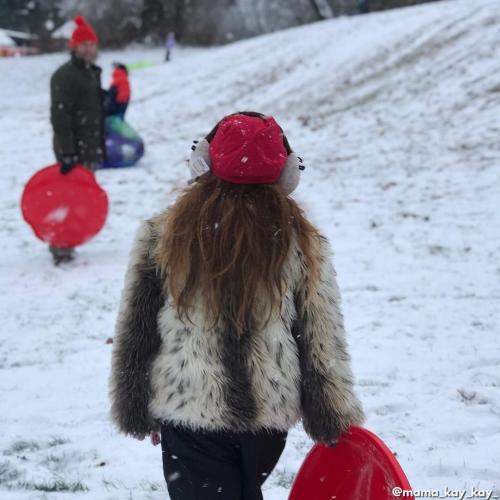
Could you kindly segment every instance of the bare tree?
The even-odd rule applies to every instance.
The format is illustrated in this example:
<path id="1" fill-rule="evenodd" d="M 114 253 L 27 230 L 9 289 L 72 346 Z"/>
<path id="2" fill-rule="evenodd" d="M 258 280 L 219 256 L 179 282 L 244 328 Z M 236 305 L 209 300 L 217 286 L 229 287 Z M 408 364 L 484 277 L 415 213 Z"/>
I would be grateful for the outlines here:
<path id="1" fill-rule="evenodd" d="M 61 9 L 61 15 L 67 18 L 69 18 L 77 14 L 82 14 L 90 21 L 96 30 L 103 45 L 110 46 L 119 46 L 139 37 L 142 25 L 141 16 L 144 0 L 62 0 Z"/>
<path id="2" fill-rule="evenodd" d="M 175 32 L 177 39 L 184 43 L 202 45 L 220 44 L 340 15 L 351 15 L 363 12 L 388 9 L 434 0 L 53 0 L 62 2 L 62 13 L 67 16 L 79 13 L 85 14 L 95 26 L 103 43 L 107 45 L 120 45 L 135 39 L 159 43 L 163 42 L 167 33 L 171 31 Z"/>

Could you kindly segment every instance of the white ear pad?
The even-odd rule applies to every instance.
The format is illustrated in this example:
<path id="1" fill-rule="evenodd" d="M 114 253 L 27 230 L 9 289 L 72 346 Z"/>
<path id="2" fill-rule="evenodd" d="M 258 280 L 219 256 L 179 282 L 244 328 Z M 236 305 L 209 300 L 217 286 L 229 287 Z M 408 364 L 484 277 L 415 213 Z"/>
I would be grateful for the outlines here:
<path id="1" fill-rule="evenodd" d="M 287 195 L 291 194 L 297 187 L 299 183 L 301 174 L 301 170 L 299 169 L 300 163 L 298 156 L 293 152 L 291 152 L 288 157 L 287 162 L 279 180 L 278 183 L 283 189 Z"/>
<path id="2" fill-rule="evenodd" d="M 210 171 L 210 167 L 209 142 L 205 139 L 200 140 L 196 147 L 192 152 L 189 162 L 189 167 L 192 179 L 195 179 L 200 176 L 209 171 Z"/>

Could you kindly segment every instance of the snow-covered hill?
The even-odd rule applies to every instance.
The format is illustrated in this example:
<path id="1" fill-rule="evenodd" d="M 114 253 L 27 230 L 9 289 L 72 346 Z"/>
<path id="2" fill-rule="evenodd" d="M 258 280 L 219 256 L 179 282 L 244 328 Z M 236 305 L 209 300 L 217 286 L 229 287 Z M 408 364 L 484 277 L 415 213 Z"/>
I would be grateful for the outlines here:
<path id="1" fill-rule="evenodd" d="M 165 499 L 160 449 L 116 435 L 108 419 L 107 381 L 111 351 L 105 340 L 111 336 L 130 243 L 139 221 L 170 204 L 187 180 L 186 163 L 192 140 L 208 132 L 225 113 L 251 108 L 275 115 L 308 167 L 296 196 L 333 243 L 358 389 L 368 416 L 367 427 L 381 436 L 397 454 L 414 488 L 495 488 L 500 495 L 500 366 L 499 315 L 500 283 L 500 12 L 498 0 L 455 0 L 367 16 L 323 22 L 215 49 L 177 51 L 173 63 L 135 71 L 132 76 L 134 99 L 128 118 L 147 140 L 147 154 L 139 169 L 98 172 L 98 180 L 109 192 L 111 207 L 109 222 L 100 236 L 79 251 L 78 261 L 71 267 L 53 268 L 47 251 L 20 218 L 19 200 L 23 184 L 35 170 L 52 161 L 47 91 L 50 74 L 67 56 L 58 55 L 0 61 L 1 296 L 0 365 L 0 499 L 33 499 Z M 310 443 L 302 429 L 293 429 L 284 455 L 265 488 L 265 500 L 286 500 L 289 486 Z M 103 54 L 101 61 L 109 76 L 110 61 L 162 61 L 162 52 L 135 50 Z"/>

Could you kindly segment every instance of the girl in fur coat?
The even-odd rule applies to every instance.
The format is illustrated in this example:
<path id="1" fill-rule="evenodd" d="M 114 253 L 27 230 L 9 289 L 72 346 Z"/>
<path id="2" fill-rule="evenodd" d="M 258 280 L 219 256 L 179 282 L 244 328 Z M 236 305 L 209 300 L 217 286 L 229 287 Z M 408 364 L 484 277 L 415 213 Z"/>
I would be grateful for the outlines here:
<path id="1" fill-rule="evenodd" d="M 362 407 L 355 394 L 337 284 L 329 243 L 307 219 L 290 194 L 297 185 L 303 167 L 274 118 L 245 111 L 224 118 L 194 149 L 190 162 L 192 183 L 173 205 L 163 213 L 142 223 L 132 250 L 118 320 L 112 360 L 111 391 L 113 421 L 121 432 L 142 440 L 149 434 L 155 444 L 161 440 L 164 474 L 171 500 L 262 500 L 261 485 L 274 468 L 284 448 L 288 430 L 300 421 L 313 441 L 334 444 L 342 432 L 364 420 Z"/>

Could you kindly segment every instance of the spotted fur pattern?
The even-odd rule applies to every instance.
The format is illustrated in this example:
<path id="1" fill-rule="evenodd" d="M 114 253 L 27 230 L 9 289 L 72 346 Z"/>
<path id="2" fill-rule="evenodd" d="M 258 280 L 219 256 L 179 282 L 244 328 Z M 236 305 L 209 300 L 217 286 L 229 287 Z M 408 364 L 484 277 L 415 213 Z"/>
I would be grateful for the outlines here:
<path id="1" fill-rule="evenodd" d="M 317 257 L 320 263 L 320 278 L 314 287 L 307 281 L 308 272 L 296 243 L 292 249 L 283 271 L 286 287 L 280 314 L 273 317 L 265 328 L 240 337 L 224 325 L 223 316 L 215 328 L 204 323 L 200 296 L 190 315 L 191 322 L 181 320 L 175 309 L 162 294 L 160 281 L 152 262 L 159 229 L 153 219 L 142 226 L 133 249 L 117 324 L 111 380 L 112 419 L 122 432 L 133 435 L 141 435 L 155 428 L 158 422 L 168 421 L 194 429 L 229 430 L 238 431 L 268 429 L 288 430 L 302 418 L 305 429 L 315 441 L 329 442 L 350 425 L 363 423 L 363 410 L 353 390 L 353 380 L 340 307 L 340 301 L 328 243 L 324 238 L 320 243 Z"/>
<path id="2" fill-rule="evenodd" d="M 118 428 L 125 433 L 135 436 L 140 436 L 158 428 L 158 424 L 152 419 L 148 409 L 152 394 L 149 376 L 151 361 L 161 347 L 157 318 L 159 312 L 164 303 L 161 284 L 155 268 L 154 257 L 151 250 L 154 239 L 151 223 L 145 223 L 139 230 L 131 256 L 123 290 L 113 346 L 111 382 L 111 416 Z"/>
<path id="3" fill-rule="evenodd" d="M 327 240 L 322 238 L 319 255 L 320 275 L 319 282 L 313 287 L 307 285 L 307 274 L 304 283 L 297 288 L 295 295 L 295 305 L 297 313 L 292 329 L 293 335 L 298 344 L 301 376 L 301 402 L 303 426 L 307 433 L 316 441 L 327 443 L 338 436 L 353 424 L 362 424 L 365 418 L 362 407 L 353 390 L 353 379 L 344 328 L 343 318 L 340 307 L 340 296 L 336 281 L 336 275 L 332 264 L 331 251 Z"/>

